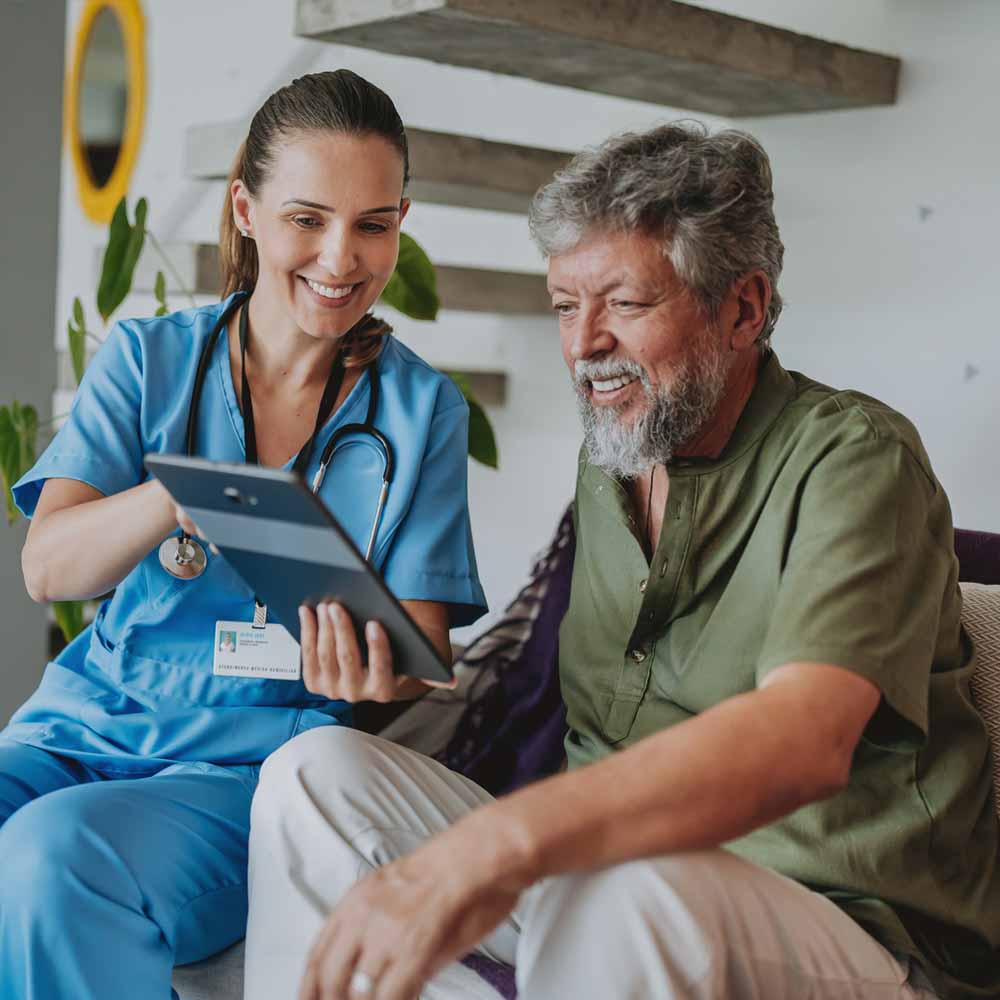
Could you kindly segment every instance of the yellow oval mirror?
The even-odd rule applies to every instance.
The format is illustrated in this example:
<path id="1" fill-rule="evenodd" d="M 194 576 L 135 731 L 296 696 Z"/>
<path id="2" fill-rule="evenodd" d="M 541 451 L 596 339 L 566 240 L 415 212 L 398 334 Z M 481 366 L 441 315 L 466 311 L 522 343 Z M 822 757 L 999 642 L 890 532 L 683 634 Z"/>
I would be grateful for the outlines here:
<path id="1" fill-rule="evenodd" d="M 142 15 L 137 0 L 87 0 L 78 23 L 70 72 L 67 78 L 66 129 L 77 181 L 80 204 L 88 218 L 100 224 L 109 221 L 118 202 L 126 193 L 138 150 L 143 110 L 145 77 Z"/>

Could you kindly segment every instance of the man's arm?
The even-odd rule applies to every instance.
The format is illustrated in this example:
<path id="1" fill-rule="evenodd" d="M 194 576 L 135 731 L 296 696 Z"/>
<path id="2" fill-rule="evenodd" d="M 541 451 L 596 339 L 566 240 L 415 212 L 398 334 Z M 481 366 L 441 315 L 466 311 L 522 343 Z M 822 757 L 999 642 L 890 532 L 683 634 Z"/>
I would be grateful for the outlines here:
<path id="1" fill-rule="evenodd" d="M 570 871 L 608 866 L 638 858 L 717 846 L 776 820 L 811 802 L 831 796 L 847 784 L 854 749 L 879 702 L 879 691 L 871 682 L 838 666 L 795 662 L 769 673 L 760 689 L 731 698 L 688 720 L 590 766 L 540 782 L 474 813 L 440 838 L 451 839 L 451 856 L 473 841 L 493 846 L 492 871 L 509 887 L 522 889 L 543 877 Z M 481 846 L 476 852 L 476 865 L 486 864 Z"/>
<path id="2" fill-rule="evenodd" d="M 879 691 L 871 682 L 841 667 L 815 663 L 790 663 L 771 672 L 758 690 L 733 698 L 598 763 L 538 783 L 480 809 L 405 858 L 373 873 L 351 891 L 329 920 L 314 949 L 300 995 L 303 1000 L 345 995 L 353 969 L 386 969 L 379 977 L 379 1000 L 411 997 L 439 968 L 470 950 L 512 910 L 521 891 L 545 876 L 615 864 L 638 858 L 717 846 L 841 789 L 847 782 L 854 748 L 879 702 Z"/>

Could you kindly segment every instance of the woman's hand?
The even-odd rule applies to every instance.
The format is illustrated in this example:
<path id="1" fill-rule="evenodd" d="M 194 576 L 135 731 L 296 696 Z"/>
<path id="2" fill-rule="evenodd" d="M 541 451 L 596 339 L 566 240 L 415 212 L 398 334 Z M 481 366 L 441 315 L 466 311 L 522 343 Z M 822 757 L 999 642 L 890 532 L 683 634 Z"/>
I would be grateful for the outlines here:
<path id="1" fill-rule="evenodd" d="M 314 610 L 305 606 L 299 608 L 303 680 L 308 690 L 331 699 L 351 702 L 372 701 L 387 703 L 396 700 L 397 679 L 392 670 L 392 656 L 387 636 L 381 625 L 373 621 L 366 624 L 365 633 L 368 649 L 367 667 L 363 662 L 352 619 L 342 606 L 334 602 L 321 602 Z"/>
<path id="2" fill-rule="evenodd" d="M 204 535 L 187 513 L 180 505 L 174 503 L 174 513 L 178 525 L 187 536 L 200 538 L 203 541 L 207 541 Z M 209 543 L 208 547 L 213 554 L 220 555 L 218 548 L 213 544 Z"/>
<path id="3" fill-rule="evenodd" d="M 195 523 L 181 506 L 175 503 L 174 506 L 174 511 L 177 523 L 185 534 L 192 537 L 203 537 Z"/>
<path id="4" fill-rule="evenodd" d="M 388 703 L 407 697 L 416 697 L 430 687 L 450 687 L 454 684 L 439 684 L 394 674 L 391 650 L 387 634 L 380 623 L 370 620 L 364 628 L 368 654 L 366 665 L 363 661 L 354 625 L 349 613 L 337 602 L 322 602 L 314 609 L 302 605 L 299 610 L 303 681 L 308 690 L 331 699 L 351 702 L 370 701 Z"/>

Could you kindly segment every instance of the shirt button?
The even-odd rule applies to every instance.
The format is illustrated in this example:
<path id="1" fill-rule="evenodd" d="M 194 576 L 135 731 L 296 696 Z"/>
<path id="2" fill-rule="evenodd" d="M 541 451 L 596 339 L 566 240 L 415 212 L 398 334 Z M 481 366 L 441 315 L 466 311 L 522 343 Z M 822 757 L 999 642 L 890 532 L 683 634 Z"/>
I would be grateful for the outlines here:
<path id="1" fill-rule="evenodd" d="M 645 593 L 647 586 L 647 579 L 642 579 L 639 584 L 639 589 L 640 593 Z"/>
<path id="2" fill-rule="evenodd" d="M 661 578 L 665 576 L 668 566 L 667 560 L 664 560 L 661 564 L 659 574 Z"/>
<path id="3" fill-rule="evenodd" d="M 639 663 L 643 662 L 645 659 L 647 654 L 642 648 L 635 648 L 629 652 L 629 656 L 634 662 Z"/>

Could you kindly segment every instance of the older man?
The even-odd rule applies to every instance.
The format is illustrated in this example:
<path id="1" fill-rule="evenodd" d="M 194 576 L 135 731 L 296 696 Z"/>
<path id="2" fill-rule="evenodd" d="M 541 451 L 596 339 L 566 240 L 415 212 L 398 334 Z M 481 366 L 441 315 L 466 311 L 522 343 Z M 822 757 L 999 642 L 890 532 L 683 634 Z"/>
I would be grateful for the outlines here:
<path id="1" fill-rule="evenodd" d="M 767 1000 L 1000 996 L 1000 869 L 985 728 L 968 698 L 973 652 L 962 630 L 949 505 L 911 423 L 878 401 L 785 371 L 771 351 L 783 250 L 773 215 L 770 166 L 762 148 L 746 134 L 676 124 L 611 140 L 579 156 L 535 198 L 531 231 L 549 260 L 549 284 L 586 431 L 576 490 L 577 545 L 570 605 L 560 633 L 560 678 L 568 713 L 567 772 L 499 800 L 429 759 L 363 734 L 335 728 L 300 736 L 267 762 L 254 810 L 247 996 L 397 1000 L 480 995 L 453 960 L 473 948 L 515 964 L 524 998 L 763 998 Z"/>

